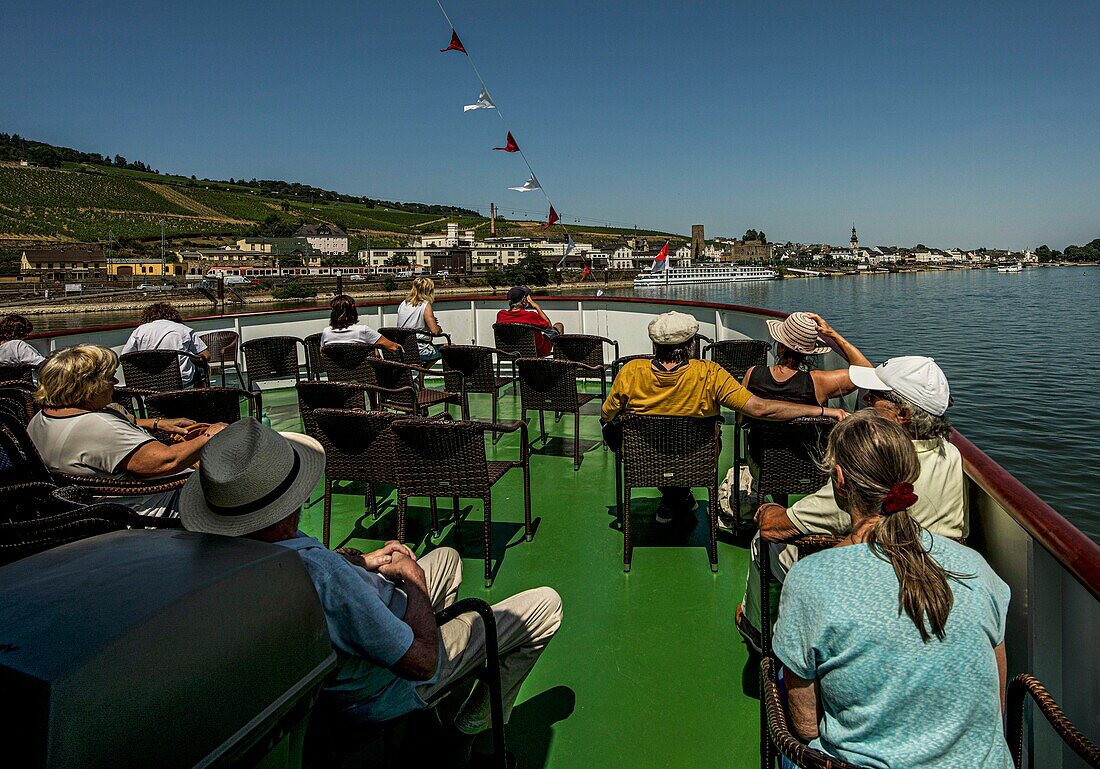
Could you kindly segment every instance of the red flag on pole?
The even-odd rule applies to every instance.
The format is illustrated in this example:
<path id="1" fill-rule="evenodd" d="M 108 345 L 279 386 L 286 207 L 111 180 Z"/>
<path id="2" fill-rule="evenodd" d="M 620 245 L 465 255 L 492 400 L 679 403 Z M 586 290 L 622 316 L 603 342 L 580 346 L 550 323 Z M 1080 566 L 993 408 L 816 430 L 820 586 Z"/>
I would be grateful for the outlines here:
<path id="1" fill-rule="evenodd" d="M 582 276 L 582 280 L 588 277 L 592 274 L 592 271 L 589 264 L 587 260 L 582 255 L 583 269 Z"/>
<path id="2" fill-rule="evenodd" d="M 656 273 L 666 269 L 667 265 L 668 250 L 669 246 L 667 240 L 663 247 L 659 253 L 655 258 L 650 272 Z"/>
<path id="3" fill-rule="evenodd" d="M 493 149 L 512 153 L 520 151 L 518 145 L 509 131 L 507 134 L 505 147 L 494 147 Z"/>
<path id="4" fill-rule="evenodd" d="M 560 219 L 552 204 L 549 209 L 548 222 L 544 224 L 544 228 L 549 228 Z"/>
<path id="5" fill-rule="evenodd" d="M 440 52 L 446 52 L 452 50 L 460 51 L 465 54 L 467 53 L 459 38 L 456 31 L 452 30 L 452 34 L 450 43 L 448 47 L 440 50 Z"/>

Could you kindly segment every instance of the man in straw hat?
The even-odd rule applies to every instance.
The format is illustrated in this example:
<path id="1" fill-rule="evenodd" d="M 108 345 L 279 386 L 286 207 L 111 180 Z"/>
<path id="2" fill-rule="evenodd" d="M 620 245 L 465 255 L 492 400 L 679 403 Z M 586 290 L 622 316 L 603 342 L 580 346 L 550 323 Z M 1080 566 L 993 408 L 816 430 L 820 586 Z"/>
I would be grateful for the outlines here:
<path id="1" fill-rule="evenodd" d="M 477 614 L 464 615 L 440 628 L 433 613 L 454 602 L 461 586 L 462 562 L 457 550 L 439 547 L 418 559 L 409 548 L 393 540 L 369 554 L 346 548 L 335 552 L 297 530 L 302 507 L 325 469 L 324 449 L 309 436 L 277 433 L 249 418 L 229 426 L 204 448 L 199 469 L 181 491 L 181 519 L 187 530 L 255 539 L 296 550 L 310 575 L 322 605 L 339 664 L 326 683 L 323 700 L 335 722 L 345 727 L 385 721 L 429 706 L 447 685 L 475 670 L 484 658 L 485 630 Z M 559 594 L 546 586 L 521 593 L 495 605 L 505 719 L 509 716 L 522 683 L 561 624 L 562 610 Z M 489 723 L 488 691 L 478 682 L 455 717 L 456 738 L 464 752 Z"/>
<path id="2" fill-rule="evenodd" d="M 841 419 L 847 414 L 843 410 L 778 401 L 754 396 L 717 363 L 693 358 L 699 324 L 693 316 L 674 311 L 657 316 L 649 323 L 648 330 L 655 354 L 652 360 L 638 359 L 628 362 L 620 371 L 602 408 L 602 419 L 606 425 L 622 412 L 699 417 L 719 417 L 721 405 L 758 419 L 783 421 L 805 416 L 826 416 Z M 695 511 L 696 503 L 690 489 L 663 486 L 656 520 L 664 524 L 677 515 L 690 514 Z M 611 432 L 605 431 L 610 445 L 617 443 Z"/>
<path id="3" fill-rule="evenodd" d="M 951 399 L 948 381 L 942 370 L 931 357 L 904 356 L 890 359 L 876 367 L 852 366 L 848 375 L 857 388 L 867 391 L 862 400 L 881 416 L 902 426 L 912 440 L 920 466 L 920 474 L 913 485 L 918 499 L 909 512 L 922 527 L 938 535 L 955 538 L 965 537 L 968 529 L 962 460 L 959 450 L 949 441 L 952 429 L 946 415 Z M 851 518 L 836 502 L 831 484 L 827 483 L 818 491 L 799 500 L 789 507 L 770 503 L 762 505 L 756 514 L 760 537 L 773 545 L 771 562 L 777 585 L 781 584 L 797 557 L 797 548 L 783 544 L 806 535 L 844 536 L 850 532 Z M 737 624 L 743 635 L 757 646 L 760 613 L 759 576 L 754 558 L 750 562 L 743 603 L 738 607 Z"/>

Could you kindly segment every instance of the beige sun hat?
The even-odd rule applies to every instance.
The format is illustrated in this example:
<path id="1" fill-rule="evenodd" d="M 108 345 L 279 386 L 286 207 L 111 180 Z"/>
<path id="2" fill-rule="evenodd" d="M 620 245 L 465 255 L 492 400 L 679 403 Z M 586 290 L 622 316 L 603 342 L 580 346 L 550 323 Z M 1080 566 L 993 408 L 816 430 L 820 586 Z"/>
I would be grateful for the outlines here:
<path id="1" fill-rule="evenodd" d="M 832 349 L 818 337 L 816 329 L 817 323 L 805 312 L 792 312 L 784 321 L 772 320 L 767 321 L 769 332 L 773 339 L 781 343 L 793 351 L 806 355 L 818 355 L 827 353 Z"/>
<path id="2" fill-rule="evenodd" d="M 699 330 L 699 322 L 692 316 L 676 311 L 672 311 L 656 316 L 648 325 L 648 332 L 651 339 L 655 344 L 664 345 L 680 345 L 695 337 Z"/>

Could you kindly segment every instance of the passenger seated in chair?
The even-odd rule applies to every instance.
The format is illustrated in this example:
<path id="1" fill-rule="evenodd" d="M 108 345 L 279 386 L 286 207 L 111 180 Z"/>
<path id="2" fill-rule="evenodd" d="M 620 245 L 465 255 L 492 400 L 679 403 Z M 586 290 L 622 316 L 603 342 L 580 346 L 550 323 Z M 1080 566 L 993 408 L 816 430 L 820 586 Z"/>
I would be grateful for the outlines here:
<path id="1" fill-rule="evenodd" d="M 535 300 L 527 286 L 512 286 L 507 295 L 509 309 L 497 311 L 496 323 L 516 323 L 530 325 L 540 329 L 541 333 L 535 334 L 535 339 L 537 354 L 542 357 L 549 356 L 553 350 L 553 339 L 565 331 L 562 322 L 551 322 L 548 316 Z"/>
<path id="2" fill-rule="evenodd" d="M 442 334 L 442 328 L 437 320 L 432 306 L 434 297 L 434 282 L 428 277 L 418 277 L 413 280 L 409 292 L 397 309 L 398 327 L 413 329 L 419 332 L 417 336 L 418 352 L 421 363 L 429 365 L 440 359 L 439 347 L 433 343 L 432 334 Z"/>
<path id="3" fill-rule="evenodd" d="M 950 402 L 949 384 L 942 370 L 930 357 L 905 356 L 888 360 L 876 368 L 852 367 L 851 378 L 858 387 L 867 391 L 863 400 L 881 416 L 900 425 L 910 437 L 920 465 L 920 473 L 914 484 L 918 499 L 909 513 L 922 527 L 941 536 L 959 538 L 967 536 L 968 524 L 965 502 L 962 460 L 959 452 L 949 440 L 952 428 L 945 414 Z M 737 614 L 737 624 L 743 635 L 756 648 L 760 621 L 759 573 L 755 557 L 760 537 L 772 543 L 771 566 L 777 585 L 782 583 L 788 570 L 797 557 L 797 548 L 780 544 L 808 535 L 845 536 L 851 531 L 851 519 L 835 500 L 831 484 L 827 484 L 818 491 L 801 499 L 788 508 L 772 503 L 761 505 L 755 516 L 761 530 L 753 542 L 744 598 Z M 726 503 L 720 493 L 720 504 Z"/>
<path id="4" fill-rule="evenodd" d="M 132 352 L 155 350 L 167 350 L 187 353 L 209 360 L 210 354 L 205 343 L 191 328 L 183 324 L 181 315 L 171 304 L 164 302 L 156 302 L 146 307 L 140 317 L 140 325 L 131 334 L 122 351 L 123 355 Z M 197 367 L 191 358 L 181 354 L 179 364 L 183 387 L 188 388 L 203 381 L 204 370 Z"/>
<path id="5" fill-rule="evenodd" d="M 322 330 L 321 346 L 344 343 L 378 345 L 389 351 L 397 352 L 401 349 L 398 344 L 384 337 L 376 330 L 358 322 L 358 314 L 353 298 L 342 293 L 331 300 L 330 324 Z"/>
<path id="6" fill-rule="evenodd" d="M 637 359 L 627 362 L 619 372 L 603 405 L 601 417 L 605 425 L 605 438 L 612 449 L 618 450 L 620 442 L 613 420 L 621 413 L 687 416 L 703 418 L 719 417 L 720 405 L 759 419 L 783 421 L 806 416 L 827 416 L 842 420 L 846 414 L 843 410 L 760 398 L 749 392 L 717 363 L 692 358 L 699 323 L 693 316 L 673 311 L 658 316 L 649 323 L 648 330 L 654 352 L 653 360 Z M 667 524 L 674 516 L 692 514 L 697 506 L 690 489 L 663 486 L 656 521 Z"/>
<path id="7" fill-rule="evenodd" d="M 793 564 L 784 586 L 773 644 L 774 654 L 782 664 L 794 732 L 831 757 L 865 767 L 899 767 L 1012 769 L 1013 763 L 1001 728 L 1006 669 L 1004 641 L 1010 590 L 977 552 L 921 527 L 911 512 L 919 500 L 913 489 L 922 468 L 909 435 L 899 425 L 867 409 L 842 422 L 831 433 L 825 457 L 836 502 L 851 518 L 851 533 L 838 545 Z"/>
<path id="8" fill-rule="evenodd" d="M 29 320 L 23 316 L 16 314 L 10 314 L 0 319 L 0 365 L 21 365 L 38 366 L 45 360 L 44 356 L 23 339 L 33 331 L 33 326 Z"/>
<path id="9" fill-rule="evenodd" d="M 339 663 L 323 689 L 322 702 L 329 720 L 343 728 L 385 721 L 430 706 L 446 687 L 478 668 L 484 660 L 485 628 L 477 614 L 466 614 L 439 627 L 433 613 L 455 602 L 462 583 L 462 561 L 457 550 L 439 547 L 418 559 L 409 548 L 392 540 L 369 554 L 345 547 L 333 552 L 298 530 L 301 508 L 324 471 L 325 459 L 321 445 L 307 436 L 281 436 L 251 419 L 227 427 L 202 453 L 200 469 L 182 490 L 181 519 L 187 530 L 257 539 L 297 551 L 317 590 Z M 540 587 L 510 597 L 493 606 L 498 633 L 504 712 L 507 720 L 523 682 L 560 626 L 563 613 L 559 596 L 552 588 Z M 454 724 L 456 741 L 463 742 L 489 727 L 489 691 L 479 682 L 459 709 Z"/>
<path id="10" fill-rule="evenodd" d="M 35 398 L 43 409 L 28 422 L 27 433 L 50 471 L 104 478 L 149 480 L 177 475 L 194 466 L 205 443 L 227 425 L 219 422 L 197 430 L 188 430 L 196 422 L 185 418 L 156 418 L 131 421 L 119 410 L 111 409 L 118 358 L 112 350 L 98 345 L 76 345 L 53 354 L 40 368 Z M 109 501 L 124 504 L 145 515 L 168 516 L 177 514 L 179 491 L 129 497 L 110 497 Z M 153 429 L 179 436 L 182 440 L 171 445 L 164 445 L 151 434 Z"/>

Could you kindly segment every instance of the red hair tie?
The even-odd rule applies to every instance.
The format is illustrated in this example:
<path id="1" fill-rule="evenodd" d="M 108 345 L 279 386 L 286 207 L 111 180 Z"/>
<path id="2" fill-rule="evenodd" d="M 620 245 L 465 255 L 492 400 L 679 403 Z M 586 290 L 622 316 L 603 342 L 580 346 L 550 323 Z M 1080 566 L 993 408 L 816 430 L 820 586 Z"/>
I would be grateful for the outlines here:
<path id="1" fill-rule="evenodd" d="M 884 513 L 891 514 L 907 509 L 917 502 L 918 496 L 913 493 L 913 485 L 907 482 L 903 482 L 896 485 L 887 493 L 882 502 L 881 508 Z"/>

